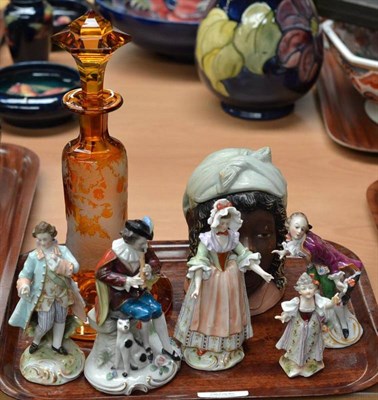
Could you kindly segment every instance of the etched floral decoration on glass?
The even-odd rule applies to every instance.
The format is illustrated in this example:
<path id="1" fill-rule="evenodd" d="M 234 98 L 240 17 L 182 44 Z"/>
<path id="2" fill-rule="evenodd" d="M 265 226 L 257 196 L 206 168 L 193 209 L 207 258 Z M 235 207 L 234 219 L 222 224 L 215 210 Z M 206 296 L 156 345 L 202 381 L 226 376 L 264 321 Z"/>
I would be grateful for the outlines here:
<path id="1" fill-rule="evenodd" d="M 119 94 L 104 88 L 104 76 L 106 65 L 114 51 L 131 40 L 131 36 L 113 28 L 110 22 L 94 11 L 90 10 L 70 24 L 67 29 L 54 35 L 53 41 L 72 55 L 76 62 L 80 74 L 81 88 L 70 91 L 64 96 L 63 101 L 66 107 L 80 116 L 80 135 L 68 143 L 63 150 L 62 159 L 62 168 L 67 224 L 67 234 L 66 243 L 82 267 L 78 282 L 82 294 L 88 305 L 88 310 L 92 307 L 95 296 L 94 269 L 98 261 L 114 239 L 117 238 L 127 216 L 128 163 L 126 149 L 122 143 L 108 134 L 108 113 L 117 109 L 122 105 L 123 101 Z"/>

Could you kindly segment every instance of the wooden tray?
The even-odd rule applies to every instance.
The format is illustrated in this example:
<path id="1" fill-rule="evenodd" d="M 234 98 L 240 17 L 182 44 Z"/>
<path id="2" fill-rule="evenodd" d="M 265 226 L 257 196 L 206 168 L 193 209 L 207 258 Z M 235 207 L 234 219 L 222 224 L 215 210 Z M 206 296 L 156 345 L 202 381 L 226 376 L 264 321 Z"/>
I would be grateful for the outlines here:
<path id="1" fill-rule="evenodd" d="M 273 317 L 282 311 L 278 304 L 271 310 L 252 319 L 255 336 L 246 342 L 245 348 L 246 357 L 240 364 L 227 371 L 207 373 L 192 369 L 183 363 L 180 371 L 171 383 L 147 394 L 139 393 L 128 396 L 132 399 L 197 399 L 197 392 L 247 390 L 249 394 L 246 398 L 265 398 L 344 394 L 363 390 L 378 382 L 378 361 L 376 353 L 378 342 L 377 330 L 378 324 L 378 308 L 366 273 L 364 271 L 352 297 L 352 307 L 365 332 L 360 341 L 351 348 L 343 349 L 326 349 L 324 355 L 325 369 L 310 378 L 288 378 L 279 365 L 278 360 L 282 352 L 274 348 L 285 327 Z M 83 376 L 74 381 L 59 387 L 45 386 L 29 383 L 21 376 L 18 366 L 20 355 L 29 342 L 21 333 L 19 329 L 4 324 L 0 337 L 0 389 L 9 395 L 19 399 L 49 399 L 60 400 L 71 399 L 94 400 L 98 399 L 125 398 L 125 396 L 113 396 L 100 393 L 90 386 Z M 170 332 L 172 332 L 183 298 L 183 285 L 186 269 L 187 242 L 154 242 L 153 247 L 163 262 L 163 272 L 170 279 L 174 289 L 173 306 L 167 317 Z M 286 268 L 288 280 L 288 286 L 284 298 L 289 300 L 296 295 L 293 286 L 302 270 L 296 259 L 288 259 Z M 14 289 L 7 304 L 7 319 L 18 300 Z M 87 342 L 79 342 L 83 350 L 88 353 L 92 344 Z M 344 253 L 356 257 L 349 250 L 338 246 Z M 19 260 L 18 269 L 21 269 L 25 255 Z"/>
<path id="2" fill-rule="evenodd" d="M 372 153 L 378 153 L 378 125 L 371 121 L 364 109 L 364 99 L 352 85 L 345 73 L 341 68 L 330 50 L 324 50 L 324 60 L 317 86 L 321 110 L 327 134 L 336 142 L 341 145 L 352 149 Z"/>
<path id="3" fill-rule="evenodd" d="M 378 180 L 377 180 L 370 185 L 367 190 L 367 199 L 368 205 L 374 220 L 377 228 L 378 228 Z"/>
<path id="4" fill-rule="evenodd" d="M 1 229 L 0 250 L 0 331 L 3 322 L 5 310 L 4 305 L 7 303 L 12 286 L 13 278 L 15 271 L 32 202 L 36 186 L 39 167 L 39 160 L 36 154 L 26 148 L 16 145 L 4 143 L 0 145 L 0 225 Z"/>

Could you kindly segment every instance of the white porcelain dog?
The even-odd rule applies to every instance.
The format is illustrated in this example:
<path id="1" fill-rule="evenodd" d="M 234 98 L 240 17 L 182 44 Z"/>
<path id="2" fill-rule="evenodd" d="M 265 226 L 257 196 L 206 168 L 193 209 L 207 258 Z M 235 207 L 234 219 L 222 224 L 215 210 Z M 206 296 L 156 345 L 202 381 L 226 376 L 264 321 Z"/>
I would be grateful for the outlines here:
<path id="1" fill-rule="evenodd" d="M 126 377 L 130 373 L 130 369 L 136 370 L 141 363 L 145 363 L 147 360 L 147 356 L 144 351 L 144 350 L 140 345 L 134 338 L 133 334 L 130 330 L 131 325 L 129 319 L 117 319 L 117 335 L 116 342 L 115 365 L 115 369 L 119 370 L 119 369 L 123 370 L 122 376 Z"/>

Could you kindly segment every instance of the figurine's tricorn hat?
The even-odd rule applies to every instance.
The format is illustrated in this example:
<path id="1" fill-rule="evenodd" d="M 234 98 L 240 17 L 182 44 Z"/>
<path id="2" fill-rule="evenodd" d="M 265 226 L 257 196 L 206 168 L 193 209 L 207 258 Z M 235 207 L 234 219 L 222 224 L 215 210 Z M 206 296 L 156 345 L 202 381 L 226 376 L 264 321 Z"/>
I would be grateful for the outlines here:
<path id="1" fill-rule="evenodd" d="M 152 240 L 153 238 L 153 232 L 149 224 L 143 220 L 137 219 L 135 220 L 128 220 L 125 224 L 125 228 L 135 233 L 140 236 L 144 237 L 148 240 Z"/>

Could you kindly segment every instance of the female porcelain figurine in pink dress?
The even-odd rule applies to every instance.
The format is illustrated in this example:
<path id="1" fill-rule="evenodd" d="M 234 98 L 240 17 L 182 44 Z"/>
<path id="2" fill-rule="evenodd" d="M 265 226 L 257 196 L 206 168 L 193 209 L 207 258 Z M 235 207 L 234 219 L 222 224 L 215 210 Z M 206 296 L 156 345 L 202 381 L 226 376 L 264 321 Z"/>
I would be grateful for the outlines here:
<path id="1" fill-rule="evenodd" d="M 337 293 L 331 300 L 318 294 L 318 289 L 317 282 L 314 282 L 311 276 L 304 272 L 297 281 L 295 288 L 298 292 L 299 296 L 292 299 L 281 304 L 283 311 L 280 315 L 275 318 L 288 323 L 284 333 L 275 346 L 279 349 L 285 349 L 286 353 L 279 360 L 281 366 L 289 377 L 301 376 L 308 377 L 324 368 L 323 357 L 323 352 L 325 346 L 322 333 L 322 321 L 326 318 L 327 310 L 330 309 L 340 301 Z"/>
<path id="2" fill-rule="evenodd" d="M 250 319 L 249 305 L 243 275 L 246 270 L 253 270 L 265 280 L 269 282 L 273 277 L 259 266 L 260 260 L 260 254 L 251 252 L 240 243 L 238 230 L 242 224 L 239 211 L 226 199 L 220 199 L 215 202 L 208 222 L 211 227 L 210 231 L 200 234 L 200 242 L 196 255 L 189 260 L 187 276 L 191 281 L 183 303 L 175 330 L 174 336 L 182 345 L 184 360 L 193 368 L 212 371 L 230 368 L 244 358 L 242 343 L 253 335 Z"/>
<path id="3" fill-rule="evenodd" d="M 309 223 L 306 215 L 300 212 L 296 212 L 289 217 L 286 224 L 288 231 L 287 240 L 282 244 L 283 250 L 273 250 L 282 258 L 287 255 L 305 258 L 307 262 L 307 272 L 313 276 L 319 283 L 321 292 L 325 297 L 330 298 L 338 291 L 342 301 L 339 306 L 334 309 L 334 317 L 329 320 L 328 325 L 330 329 L 325 334 L 326 343 L 327 347 L 346 347 L 358 341 L 362 334 L 362 328 L 355 317 L 348 309 L 348 303 L 352 290 L 359 278 L 363 265 L 361 261 L 356 259 L 351 258 L 342 253 L 333 246 L 311 231 L 312 226 Z"/>

